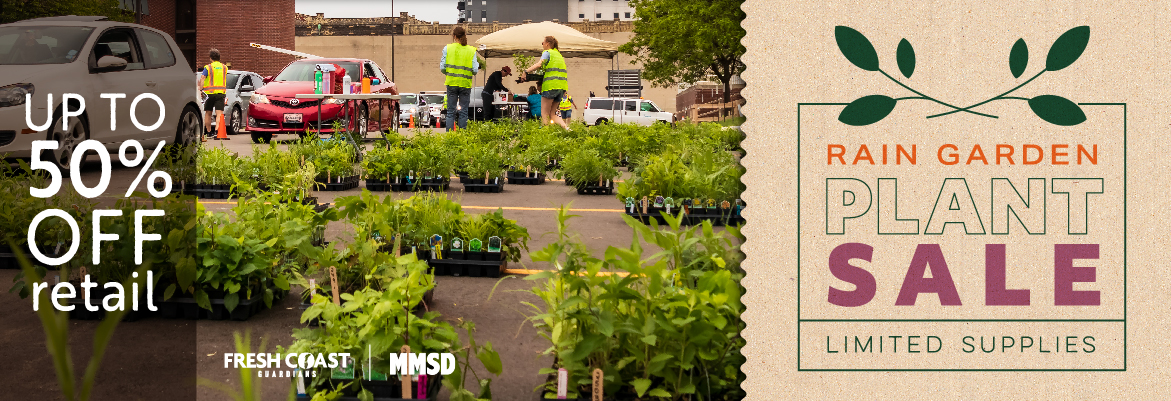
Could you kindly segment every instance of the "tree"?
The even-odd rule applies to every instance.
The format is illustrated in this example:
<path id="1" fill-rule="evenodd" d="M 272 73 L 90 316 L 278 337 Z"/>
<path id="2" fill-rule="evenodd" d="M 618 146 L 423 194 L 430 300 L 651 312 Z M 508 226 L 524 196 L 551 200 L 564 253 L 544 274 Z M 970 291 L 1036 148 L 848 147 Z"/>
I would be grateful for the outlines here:
<path id="1" fill-rule="evenodd" d="M 740 23 L 746 18 L 742 8 L 743 0 L 631 0 L 631 5 L 635 8 L 634 37 L 618 50 L 636 57 L 631 63 L 641 62 L 644 68 L 643 76 L 657 86 L 666 87 L 679 82 L 693 83 L 702 79 L 708 74 L 715 75 L 723 85 L 723 102 L 730 102 L 730 79 L 746 68 L 741 59 L 746 50 L 741 41 L 746 33 Z"/>
<path id="2" fill-rule="evenodd" d="M 9 23 L 27 19 L 56 16 L 72 15 L 85 16 L 106 16 L 111 20 L 123 22 L 134 22 L 134 15 L 132 11 L 122 8 L 120 0 L 0 0 L 0 23 Z"/>

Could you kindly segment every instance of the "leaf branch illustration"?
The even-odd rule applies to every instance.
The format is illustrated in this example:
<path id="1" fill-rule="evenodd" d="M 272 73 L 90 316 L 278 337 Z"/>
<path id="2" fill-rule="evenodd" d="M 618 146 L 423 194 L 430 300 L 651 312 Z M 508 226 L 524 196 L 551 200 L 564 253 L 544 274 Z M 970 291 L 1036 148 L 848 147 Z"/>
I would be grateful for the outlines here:
<path id="1" fill-rule="evenodd" d="M 1001 94 L 978 103 L 961 108 L 928 96 L 906 85 L 879 68 L 877 53 L 868 39 L 858 31 L 844 26 L 836 26 L 835 38 L 840 51 L 849 61 L 863 70 L 879 72 L 900 86 L 919 96 L 893 99 L 882 95 L 872 95 L 857 99 L 845 107 L 839 117 L 841 122 L 851 125 L 868 125 L 880 121 L 892 112 L 898 101 L 916 99 L 929 100 L 954 110 L 928 116 L 932 118 L 963 112 L 993 118 L 997 116 L 976 112 L 972 109 L 997 100 L 1026 100 L 1034 113 L 1043 120 L 1056 125 L 1069 126 L 1080 124 L 1086 120 L 1085 114 L 1077 104 L 1060 96 L 1043 95 L 1032 98 L 1007 96 L 1027 85 L 1049 71 L 1056 71 L 1066 68 L 1077 60 L 1088 45 L 1090 29 L 1087 25 L 1071 29 L 1061 35 L 1050 48 L 1044 69 L 1024 82 Z M 1028 64 L 1028 47 L 1022 38 L 1014 43 L 1009 56 L 1010 71 L 1015 78 L 1020 78 Z M 916 60 L 913 48 L 906 39 L 902 39 L 897 47 L 896 58 L 900 71 L 905 78 L 910 78 L 914 71 Z"/>

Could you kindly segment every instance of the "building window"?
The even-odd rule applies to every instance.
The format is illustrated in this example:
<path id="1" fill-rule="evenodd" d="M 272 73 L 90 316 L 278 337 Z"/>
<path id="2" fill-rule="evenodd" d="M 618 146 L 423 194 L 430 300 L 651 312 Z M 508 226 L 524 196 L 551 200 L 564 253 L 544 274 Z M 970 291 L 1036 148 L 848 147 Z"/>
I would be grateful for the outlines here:
<path id="1" fill-rule="evenodd" d="M 629 19 L 631 18 L 631 14 L 630 12 L 626 12 L 625 14 L 625 18 Z"/>
<path id="2" fill-rule="evenodd" d="M 597 13 L 596 16 L 596 18 L 600 19 L 602 18 L 602 14 L 601 13 Z"/>
<path id="3" fill-rule="evenodd" d="M 585 18 L 585 14 L 579 14 L 579 18 L 583 19 Z"/>
<path id="4" fill-rule="evenodd" d="M 482 0 L 481 5 L 486 5 L 487 1 L 488 0 Z"/>
<path id="5" fill-rule="evenodd" d="M 486 19 L 486 14 L 487 14 L 486 10 L 481 10 L 481 17 L 482 19 Z"/>
<path id="6" fill-rule="evenodd" d="M 485 18 L 481 18 L 481 22 L 485 22 L 488 20 Z"/>
<path id="7" fill-rule="evenodd" d="M 619 13 L 614 13 L 613 16 L 613 18 L 618 19 L 619 17 Z"/>

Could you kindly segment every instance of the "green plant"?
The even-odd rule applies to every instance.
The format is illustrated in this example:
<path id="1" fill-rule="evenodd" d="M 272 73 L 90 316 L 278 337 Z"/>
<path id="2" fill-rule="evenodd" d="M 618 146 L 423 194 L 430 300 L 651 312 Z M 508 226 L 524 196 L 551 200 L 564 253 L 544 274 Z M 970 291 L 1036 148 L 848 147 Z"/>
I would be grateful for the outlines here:
<path id="1" fill-rule="evenodd" d="M 570 152 L 563 161 L 561 167 L 561 175 L 573 181 L 573 185 L 578 188 L 601 185 L 606 181 L 616 178 L 619 174 L 615 168 L 612 159 L 604 158 L 594 149 L 582 147 Z"/>
<path id="2" fill-rule="evenodd" d="M 526 277 L 539 284 L 529 291 L 540 298 L 542 305 L 528 304 L 534 312 L 528 319 L 552 345 L 545 353 L 557 357 L 555 367 L 540 371 L 550 375 L 560 367 L 569 371 L 570 397 L 580 397 L 589 386 L 593 369 L 604 371 L 604 390 L 607 396 L 697 400 L 738 399 L 744 395 L 739 386 L 744 377 L 738 367 L 745 361 L 740 351 L 745 342 L 738 334 L 743 327 L 740 279 L 739 231 L 715 232 L 707 222 L 698 230 L 680 228 L 680 219 L 668 216 L 668 227 L 646 226 L 625 216 L 635 235 L 629 248 L 609 247 L 601 259 L 591 256 L 581 243 L 567 234 L 567 220 L 572 217 L 564 206 L 558 214 L 558 239 L 532 255 L 534 261 L 548 261 L 555 269 Z M 642 258 L 642 241 L 662 249 L 648 258 Z M 551 391 L 556 387 L 553 381 L 541 386 Z"/>
<path id="3" fill-rule="evenodd" d="M 199 147 L 197 153 L 196 183 L 216 185 L 227 185 L 235 182 L 234 175 L 239 169 L 240 163 L 238 155 L 221 147 Z"/>
<path id="4" fill-rule="evenodd" d="M 117 326 L 129 310 L 125 308 L 108 312 L 105 318 L 97 327 L 94 334 L 91 358 L 79 382 L 77 378 L 69 346 L 68 333 L 70 324 L 67 312 L 56 311 L 51 305 L 49 291 L 41 291 L 37 301 L 40 306 L 35 310 L 46 334 L 45 340 L 56 374 L 58 384 L 64 399 L 84 401 L 89 399 L 105 352 Z M 40 282 L 45 277 L 35 270 L 24 255 L 18 249 L 14 249 L 24 279 L 28 282 Z M 122 288 L 132 288 L 145 286 L 146 276 L 145 272 L 150 269 L 150 264 L 144 264 L 137 269 L 137 277 L 121 282 Z"/>

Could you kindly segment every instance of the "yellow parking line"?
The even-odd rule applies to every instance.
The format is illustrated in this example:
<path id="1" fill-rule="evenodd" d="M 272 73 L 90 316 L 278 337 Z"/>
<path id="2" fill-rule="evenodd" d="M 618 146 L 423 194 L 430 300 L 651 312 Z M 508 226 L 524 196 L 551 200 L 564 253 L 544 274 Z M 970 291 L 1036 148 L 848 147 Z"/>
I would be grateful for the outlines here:
<path id="1" fill-rule="evenodd" d="M 526 275 L 536 274 L 547 271 L 548 270 L 524 269 L 505 269 L 505 274 Z M 622 277 L 626 277 L 629 273 L 625 272 L 598 272 L 598 275 L 606 276 L 609 275 L 617 275 Z"/>

